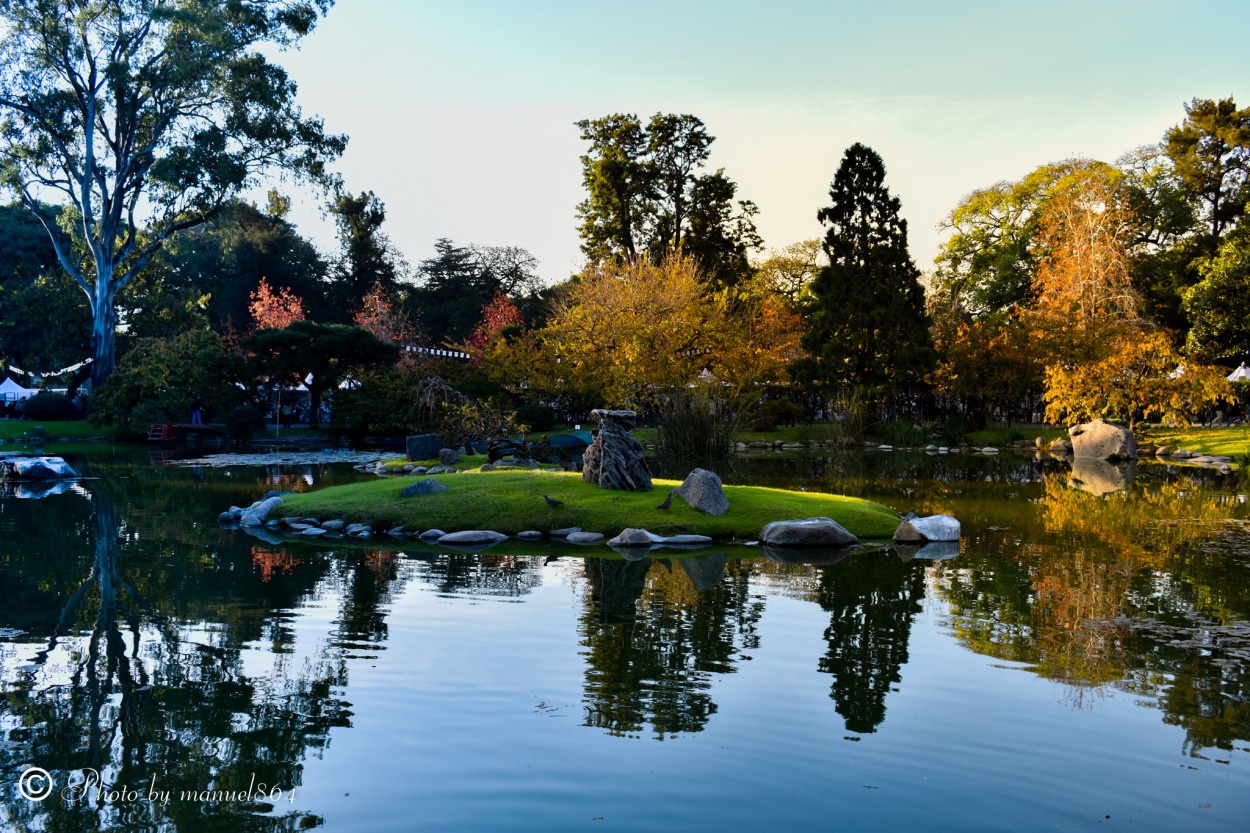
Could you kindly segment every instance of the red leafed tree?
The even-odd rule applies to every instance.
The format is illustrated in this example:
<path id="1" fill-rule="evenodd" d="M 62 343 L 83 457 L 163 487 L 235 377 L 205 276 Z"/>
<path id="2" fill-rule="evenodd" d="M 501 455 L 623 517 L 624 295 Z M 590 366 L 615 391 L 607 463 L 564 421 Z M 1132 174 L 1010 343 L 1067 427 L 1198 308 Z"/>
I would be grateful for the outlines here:
<path id="1" fill-rule="evenodd" d="M 474 349 L 480 350 L 493 340 L 504 329 L 511 326 L 524 327 L 524 317 L 513 301 L 504 292 L 498 292 L 490 303 L 482 311 L 482 318 L 468 341 Z"/>
<path id="2" fill-rule="evenodd" d="M 250 294 L 251 301 L 249 311 L 255 323 L 256 329 L 284 329 L 291 324 L 306 319 L 302 300 L 288 289 L 284 288 L 277 293 L 273 292 L 266 279 L 262 277 L 257 290 Z"/>
<path id="3" fill-rule="evenodd" d="M 366 330 L 382 341 L 399 346 L 402 350 L 399 362 L 401 368 L 410 369 L 418 363 L 417 354 L 408 348 L 414 345 L 418 337 L 417 328 L 412 318 L 396 310 L 384 287 L 379 283 L 375 283 L 371 290 L 362 298 L 362 307 L 352 318 L 356 327 Z"/>

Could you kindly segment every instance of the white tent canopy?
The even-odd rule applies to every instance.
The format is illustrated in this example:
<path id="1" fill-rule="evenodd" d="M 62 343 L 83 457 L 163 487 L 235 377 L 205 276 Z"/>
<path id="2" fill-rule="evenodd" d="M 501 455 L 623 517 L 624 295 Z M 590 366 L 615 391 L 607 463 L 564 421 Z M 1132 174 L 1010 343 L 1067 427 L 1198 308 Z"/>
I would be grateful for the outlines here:
<path id="1" fill-rule="evenodd" d="M 1239 381 L 1250 380 L 1250 369 L 1243 363 L 1227 377 L 1227 381 Z"/>
<path id="2" fill-rule="evenodd" d="M 38 391 L 25 388 L 15 382 L 10 378 L 6 376 L 0 384 L 0 401 L 24 400 L 35 395 Z"/>

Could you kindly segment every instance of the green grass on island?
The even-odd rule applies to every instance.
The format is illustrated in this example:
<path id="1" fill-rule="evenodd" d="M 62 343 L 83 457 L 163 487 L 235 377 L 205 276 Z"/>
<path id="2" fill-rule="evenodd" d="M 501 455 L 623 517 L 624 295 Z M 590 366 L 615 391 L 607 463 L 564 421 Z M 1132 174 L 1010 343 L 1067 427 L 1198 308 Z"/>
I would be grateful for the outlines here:
<path id="1" fill-rule="evenodd" d="M 27 441 L 35 439 L 35 427 L 41 426 L 45 440 L 55 441 L 63 438 L 78 440 L 112 435 L 112 428 L 94 425 L 85 420 L 44 421 L 15 419 L 0 419 L 0 440 L 11 441 Z"/>
<path id="2" fill-rule="evenodd" d="M 831 517 L 859 538 L 890 538 L 898 524 L 898 516 L 886 507 L 861 499 L 827 494 L 745 486 L 724 486 L 731 509 L 722 517 L 700 513 L 676 497 L 669 512 L 656 508 L 680 481 L 656 479 L 650 492 L 604 490 L 583 482 L 579 473 L 539 471 L 496 471 L 436 475 L 432 478 L 449 486 L 448 491 L 402 498 L 399 490 L 424 476 L 382 478 L 375 481 L 326 488 L 318 491 L 287 495 L 275 515 L 344 519 L 380 527 L 402 525 L 411 530 L 437 528 L 446 531 L 489 529 L 511 535 L 524 530 L 548 531 L 575 526 L 612 537 L 626 527 L 643 528 L 660 535 L 691 533 L 706 535 L 718 540 L 754 539 L 767 522 L 821 516 Z M 565 503 L 553 509 L 542 499 L 544 494 Z"/>

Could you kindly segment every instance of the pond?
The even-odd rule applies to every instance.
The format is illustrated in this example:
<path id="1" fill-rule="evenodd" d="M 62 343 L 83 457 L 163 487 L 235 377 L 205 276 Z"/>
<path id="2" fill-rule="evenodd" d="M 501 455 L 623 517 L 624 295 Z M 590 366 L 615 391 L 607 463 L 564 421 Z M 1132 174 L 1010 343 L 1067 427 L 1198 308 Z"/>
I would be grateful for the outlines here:
<path id="1" fill-rule="evenodd" d="M 631 560 L 604 550 L 511 548 L 448 554 L 409 544 L 272 545 L 214 523 L 218 511 L 272 489 L 307 489 L 362 478 L 348 466 L 193 468 L 168 465 L 140 450 L 107 447 L 70 461 L 91 478 L 46 499 L 0 498 L 0 830 L 329 831 L 1091 830 L 1109 825 L 1159 831 L 1244 829 L 1250 805 L 1250 511 L 1244 483 L 1208 470 L 1142 464 L 1128 490 L 1098 496 L 1073 487 L 1065 464 L 1018 455 L 936 456 L 859 452 L 833 456 L 741 456 L 723 467 L 725 481 L 847 493 L 877 500 L 900 512 L 952 512 L 964 525 L 958 557 L 934 560 L 869 549 L 815 564 L 774 562 L 743 546 Z"/>

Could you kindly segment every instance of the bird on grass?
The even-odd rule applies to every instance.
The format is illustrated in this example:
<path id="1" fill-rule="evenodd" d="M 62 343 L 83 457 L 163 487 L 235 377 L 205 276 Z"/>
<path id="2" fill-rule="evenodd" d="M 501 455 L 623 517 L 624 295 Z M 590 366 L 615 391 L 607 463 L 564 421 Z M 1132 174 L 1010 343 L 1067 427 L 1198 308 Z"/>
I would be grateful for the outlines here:
<path id="1" fill-rule="evenodd" d="M 657 506 L 657 509 L 668 511 L 671 507 L 673 495 L 676 490 L 671 490 L 667 497 L 661 504 Z"/>
<path id="2" fill-rule="evenodd" d="M 544 493 L 543 497 L 548 506 L 553 509 L 564 505 L 564 502 L 550 497 L 545 494 Z"/>

